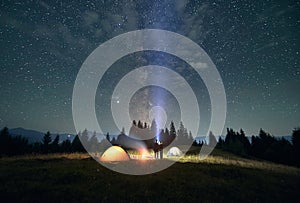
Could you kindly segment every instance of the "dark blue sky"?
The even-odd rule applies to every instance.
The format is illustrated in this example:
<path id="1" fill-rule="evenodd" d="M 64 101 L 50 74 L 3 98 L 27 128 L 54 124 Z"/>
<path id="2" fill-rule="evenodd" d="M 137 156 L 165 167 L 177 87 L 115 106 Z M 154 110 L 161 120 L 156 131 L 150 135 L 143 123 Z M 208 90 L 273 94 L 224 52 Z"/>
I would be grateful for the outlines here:
<path id="1" fill-rule="evenodd" d="M 300 90 L 300 58 L 299 54 L 300 18 L 300 1 L 246 1 L 183 1 L 70 1 L 3 1 L 1 3 L 0 20 L 0 38 L 1 50 L 0 64 L 1 68 L 0 83 L 1 92 L 0 107 L 0 126 L 32 128 L 36 130 L 71 133 L 75 131 L 72 118 L 72 94 L 74 82 L 81 65 L 90 53 L 102 43 L 115 36 L 130 31 L 147 28 L 164 29 L 182 34 L 197 43 L 204 49 L 214 62 L 223 80 L 227 97 L 228 112 L 225 127 L 231 127 L 236 129 L 243 128 L 247 134 L 257 134 L 260 127 L 275 135 L 282 135 L 289 134 L 294 127 L 300 126 Z M 99 117 L 108 113 L 107 105 L 98 104 L 96 108 L 100 113 Z M 107 80 L 120 77 L 124 73 L 120 71 L 114 75 L 112 71 Z M 113 88 L 109 85 L 103 90 L 99 90 L 100 94 L 110 93 Z M 202 116 L 208 120 L 209 115 Z M 148 57 L 148 61 L 156 57 Z"/>

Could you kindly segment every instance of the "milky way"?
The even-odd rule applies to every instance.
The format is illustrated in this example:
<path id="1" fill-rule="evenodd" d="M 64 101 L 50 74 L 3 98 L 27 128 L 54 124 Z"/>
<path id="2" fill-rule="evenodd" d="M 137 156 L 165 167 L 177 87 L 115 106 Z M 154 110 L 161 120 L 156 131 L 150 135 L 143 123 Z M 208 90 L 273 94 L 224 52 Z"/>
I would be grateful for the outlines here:
<path id="1" fill-rule="evenodd" d="M 0 21 L 1 67 L 0 84 L 1 89 L 0 112 L 0 126 L 21 127 L 54 132 L 75 132 L 72 117 L 72 92 L 77 73 L 87 56 L 102 43 L 122 33 L 139 29 L 152 28 L 168 30 L 184 35 L 200 45 L 213 60 L 223 80 L 227 97 L 228 112 L 225 126 L 237 129 L 242 128 L 249 134 L 257 134 L 259 128 L 263 128 L 273 134 L 278 135 L 289 134 L 293 128 L 300 125 L 299 87 L 300 67 L 299 44 L 300 28 L 300 1 L 224 1 L 187 1 L 183 0 L 173 1 L 62 1 L 5 1 L 1 1 Z M 200 107 L 204 127 L 208 125 L 210 109 L 207 92 L 203 83 L 182 61 L 160 53 L 137 53 L 122 59 L 112 66 L 99 86 L 96 97 L 96 108 L 99 121 L 111 117 L 108 106 L 113 89 L 119 79 L 129 71 L 141 65 L 154 64 L 170 67 L 185 77 L 194 89 L 198 89 L 197 98 L 204 103 Z M 114 129 L 109 119 L 105 125 L 107 130 Z M 105 102 L 97 103 L 102 96 Z"/>

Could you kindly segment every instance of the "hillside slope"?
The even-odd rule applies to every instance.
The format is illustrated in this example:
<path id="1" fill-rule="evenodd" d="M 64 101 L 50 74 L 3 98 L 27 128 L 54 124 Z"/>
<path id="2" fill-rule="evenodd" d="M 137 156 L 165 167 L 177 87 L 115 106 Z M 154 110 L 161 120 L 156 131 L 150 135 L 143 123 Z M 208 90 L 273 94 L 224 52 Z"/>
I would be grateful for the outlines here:
<path id="1" fill-rule="evenodd" d="M 296 168 L 279 165 L 265 162 L 260 164 L 269 166 L 267 167 L 261 167 L 255 164 L 257 161 L 248 160 L 253 163 L 253 167 L 247 167 L 237 164 L 237 159 L 224 158 L 218 157 L 217 160 L 224 159 L 224 163 L 213 161 L 216 157 L 211 157 L 205 161 L 192 164 L 191 160 L 179 162 L 167 169 L 158 173 L 144 176 L 131 176 L 116 173 L 105 168 L 92 159 L 86 154 L 54 154 L 48 155 L 26 156 L 0 159 L 0 179 L 1 183 L 6 183 L 0 185 L 0 193 L 1 197 L 16 202 L 40 202 L 41 198 L 44 202 L 52 202 L 56 201 L 63 202 L 118 202 L 122 201 L 139 202 L 164 202 L 168 201 L 177 202 L 294 202 L 299 200 L 298 194 L 298 190 L 300 186 L 300 170 Z M 143 163 L 136 161 L 136 166 L 142 165 Z M 226 163 L 226 160 L 232 162 Z"/>

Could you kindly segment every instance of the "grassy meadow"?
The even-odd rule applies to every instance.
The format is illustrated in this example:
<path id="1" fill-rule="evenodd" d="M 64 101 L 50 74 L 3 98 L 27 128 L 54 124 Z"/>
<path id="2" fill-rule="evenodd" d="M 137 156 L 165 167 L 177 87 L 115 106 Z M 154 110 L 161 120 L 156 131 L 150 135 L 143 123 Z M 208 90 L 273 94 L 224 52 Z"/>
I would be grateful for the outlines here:
<path id="1" fill-rule="evenodd" d="M 0 196 L 8 202 L 296 202 L 300 200 L 298 192 L 300 187 L 300 169 L 264 161 L 245 159 L 216 149 L 213 154 L 204 160 L 199 160 L 198 156 L 192 154 L 184 156 L 181 160 L 163 171 L 153 174 L 141 176 L 135 176 L 120 174 L 112 171 L 99 164 L 87 154 L 74 153 L 70 154 L 32 155 L 0 158 Z M 146 163 L 133 160 L 137 165 Z"/>

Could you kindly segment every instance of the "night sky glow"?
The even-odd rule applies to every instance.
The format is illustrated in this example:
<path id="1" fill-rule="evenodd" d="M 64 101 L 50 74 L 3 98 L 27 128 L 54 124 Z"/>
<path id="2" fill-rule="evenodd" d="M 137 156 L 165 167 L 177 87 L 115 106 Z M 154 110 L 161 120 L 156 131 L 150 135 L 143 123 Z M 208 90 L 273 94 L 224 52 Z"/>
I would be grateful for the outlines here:
<path id="1" fill-rule="evenodd" d="M 227 98 L 227 115 L 225 127 L 243 128 L 247 135 L 254 134 L 261 128 L 275 135 L 287 135 L 296 127 L 300 125 L 300 91 L 300 58 L 299 51 L 300 21 L 300 1 L 249 1 L 187 1 L 183 0 L 171 1 L 55 1 L 6 1 L 1 1 L 0 22 L 1 65 L 0 86 L 1 90 L 0 109 L 0 126 L 19 127 L 44 131 L 76 133 L 72 118 L 72 92 L 76 76 L 82 64 L 92 51 L 102 43 L 122 33 L 147 28 L 168 30 L 186 36 L 201 46 L 214 62 L 223 80 Z M 160 52 L 143 51 L 135 53 L 118 60 L 107 72 L 98 87 L 96 98 L 97 119 L 105 126 L 104 130 L 113 133 L 118 133 L 112 121 L 110 110 L 111 95 L 118 81 L 130 71 L 141 66 L 152 64 L 171 68 L 184 77 L 195 91 L 199 104 L 203 129 L 199 134 L 203 134 L 209 124 L 210 108 L 208 93 L 203 82 L 185 62 L 173 56 Z M 148 118 L 147 112 L 154 106 L 164 106 L 169 119 L 178 120 L 178 104 L 172 95 L 164 89 L 152 87 L 139 90 L 131 101 L 130 111 L 133 118 Z M 122 101 L 117 98 L 111 99 L 121 105 Z M 150 95 L 159 95 L 161 99 L 157 100 Z"/>

